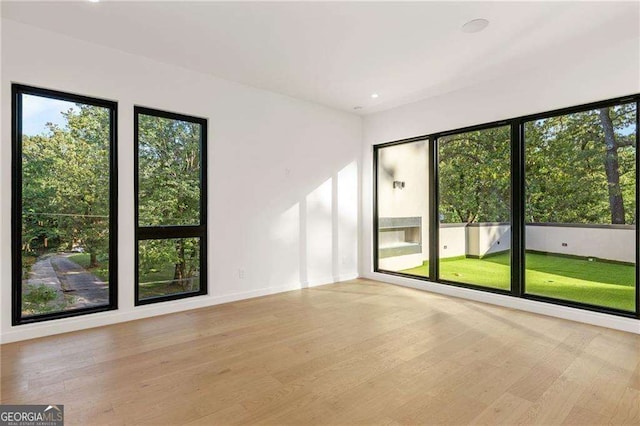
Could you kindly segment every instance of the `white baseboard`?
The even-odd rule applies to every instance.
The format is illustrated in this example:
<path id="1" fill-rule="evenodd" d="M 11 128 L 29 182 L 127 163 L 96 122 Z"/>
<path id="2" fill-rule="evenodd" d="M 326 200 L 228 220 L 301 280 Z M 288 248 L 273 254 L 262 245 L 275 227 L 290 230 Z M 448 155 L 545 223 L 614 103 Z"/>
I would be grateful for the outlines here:
<path id="1" fill-rule="evenodd" d="M 319 278 L 315 278 L 307 282 L 308 287 L 314 287 L 334 283 L 344 281 L 352 280 L 358 278 L 358 274 L 355 273 L 353 274 L 334 276 L 330 276 Z"/>
<path id="2" fill-rule="evenodd" d="M 640 334 L 640 320 L 568 307 L 542 302 L 465 288 L 417 280 L 380 273 L 371 272 L 363 274 L 364 278 L 441 294 L 525 311 L 569 320 L 628 332 Z"/>
<path id="3" fill-rule="evenodd" d="M 374 272 L 368 272 L 361 277 L 430 292 L 506 307 L 548 316 L 600 326 L 633 333 L 640 334 L 640 320 L 595 312 L 526 299 L 499 294 L 425 281 L 419 281 L 408 278 Z"/>
<path id="4" fill-rule="evenodd" d="M 98 313 L 37 323 L 16 326 L 10 331 L 0 335 L 0 344 L 8 343 L 69 332 L 87 329 L 140 319 L 180 312 L 242 300 L 311 287 L 358 278 L 357 274 L 334 277 L 329 277 L 325 279 L 316 279 L 304 285 L 297 284 L 285 286 L 271 287 L 229 294 L 221 296 L 196 296 L 192 298 L 178 300 L 156 304 L 139 306 L 127 311 L 117 310 Z"/>

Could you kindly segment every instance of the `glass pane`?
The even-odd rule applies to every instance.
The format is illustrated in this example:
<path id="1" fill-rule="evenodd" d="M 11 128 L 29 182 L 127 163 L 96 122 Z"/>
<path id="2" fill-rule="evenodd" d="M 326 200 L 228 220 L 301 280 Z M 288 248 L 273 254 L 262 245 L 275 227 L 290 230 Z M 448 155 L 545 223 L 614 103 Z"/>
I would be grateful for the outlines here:
<path id="1" fill-rule="evenodd" d="M 180 239 L 143 240 L 139 241 L 139 299 L 143 299 L 174 294 L 196 292 L 200 290 L 200 238 L 182 238 Z"/>
<path id="2" fill-rule="evenodd" d="M 109 305 L 109 218 L 110 110 L 106 108 L 57 100 L 24 94 L 22 98 L 22 279 L 22 317 L 73 310 L 81 308 Z"/>
<path id="3" fill-rule="evenodd" d="M 510 290 L 510 240 L 511 234 L 510 209 L 510 126 L 504 126 L 438 138 L 439 184 L 440 199 L 439 212 L 439 256 L 439 278 L 444 280 Z"/>
<path id="4" fill-rule="evenodd" d="M 429 276 L 428 213 L 428 145 L 427 140 L 381 148 L 378 152 L 378 177 L 377 188 L 378 194 L 378 266 L 380 270 L 392 271 L 427 277 Z"/>
<path id="5" fill-rule="evenodd" d="M 201 124 L 140 114 L 138 129 L 139 190 L 138 192 L 139 226 L 178 225 L 200 225 L 200 154 Z"/>
<path id="6" fill-rule="evenodd" d="M 526 293 L 630 311 L 635 309 L 636 147 L 635 104 L 625 104 L 528 122 L 525 127 L 526 167 Z"/>

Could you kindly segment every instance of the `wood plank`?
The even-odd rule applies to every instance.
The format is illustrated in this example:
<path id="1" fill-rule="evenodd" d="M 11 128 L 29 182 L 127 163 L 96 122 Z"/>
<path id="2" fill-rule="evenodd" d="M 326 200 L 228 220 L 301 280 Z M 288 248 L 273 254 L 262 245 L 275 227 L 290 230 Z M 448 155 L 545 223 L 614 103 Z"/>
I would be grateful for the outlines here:
<path id="1" fill-rule="evenodd" d="M 274 295 L 136 321 L 0 346 L 0 402 L 5 403 L 64 403 L 68 425 L 103 424 L 189 424 L 193 425 L 280 424 L 390 425 L 432 423 L 447 424 L 640 424 L 640 336 L 365 280 L 352 281 Z"/>

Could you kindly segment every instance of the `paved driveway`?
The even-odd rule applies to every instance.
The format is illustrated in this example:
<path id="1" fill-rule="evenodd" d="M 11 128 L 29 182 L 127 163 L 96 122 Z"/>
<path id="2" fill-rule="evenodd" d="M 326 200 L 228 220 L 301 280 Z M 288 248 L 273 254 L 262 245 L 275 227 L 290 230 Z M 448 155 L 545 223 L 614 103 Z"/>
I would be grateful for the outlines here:
<path id="1" fill-rule="evenodd" d="M 65 295 L 73 296 L 73 303 L 67 305 L 66 309 L 72 309 L 104 305 L 108 304 L 108 285 L 93 274 L 87 271 L 82 267 L 76 263 L 68 259 L 69 254 L 57 254 L 50 257 L 49 260 L 61 284 L 62 289 Z"/>

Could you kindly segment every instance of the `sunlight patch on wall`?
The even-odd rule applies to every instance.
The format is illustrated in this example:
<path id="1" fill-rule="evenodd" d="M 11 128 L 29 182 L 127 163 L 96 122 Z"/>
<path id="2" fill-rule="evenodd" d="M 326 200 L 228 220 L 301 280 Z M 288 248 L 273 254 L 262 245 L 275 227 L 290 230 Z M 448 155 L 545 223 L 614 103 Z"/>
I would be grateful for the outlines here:
<path id="1" fill-rule="evenodd" d="M 268 249 L 271 260 L 270 265 L 269 284 L 273 286 L 292 286 L 299 287 L 300 279 L 301 258 L 300 247 L 300 203 L 296 203 L 278 216 L 275 219 L 269 231 L 269 239 L 270 245 Z"/>
<path id="2" fill-rule="evenodd" d="M 333 243 L 332 205 L 333 201 L 333 179 L 329 178 L 306 196 L 306 232 L 307 277 L 310 284 L 314 284 L 320 282 L 327 282 L 331 280 Z"/>

